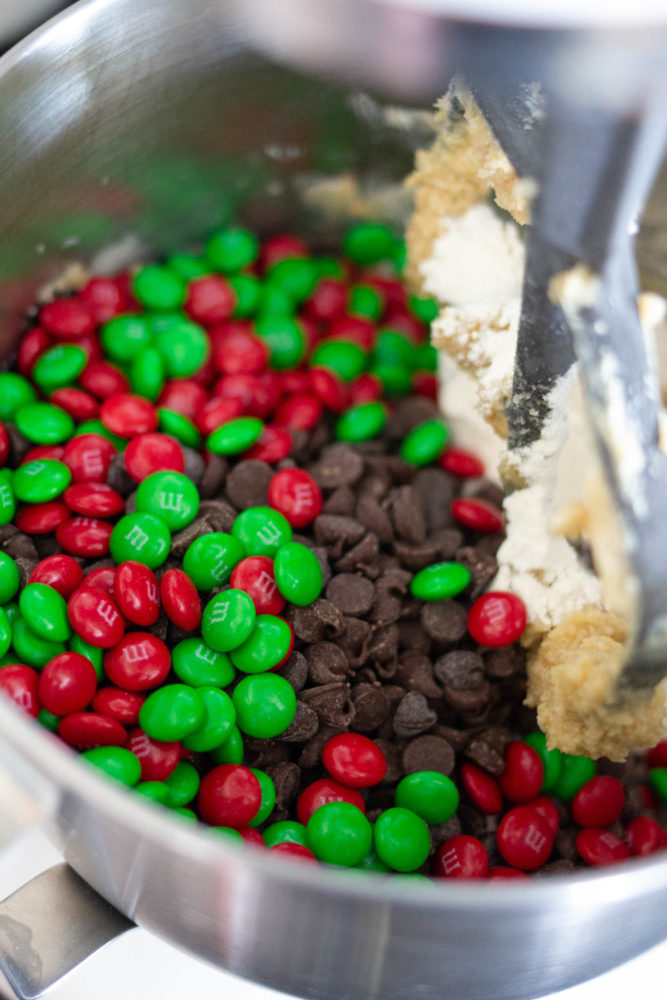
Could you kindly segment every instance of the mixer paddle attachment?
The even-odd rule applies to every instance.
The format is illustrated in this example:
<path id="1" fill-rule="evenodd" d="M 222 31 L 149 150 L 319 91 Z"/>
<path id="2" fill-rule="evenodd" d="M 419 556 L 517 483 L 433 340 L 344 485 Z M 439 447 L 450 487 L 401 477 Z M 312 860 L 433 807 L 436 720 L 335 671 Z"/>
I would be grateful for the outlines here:
<path id="1" fill-rule="evenodd" d="M 660 450 L 658 433 L 659 381 L 640 323 L 637 304 L 638 284 L 631 239 L 641 210 L 661 162 L 667 136 L 667 115 L 652 105 L 633 117 L 614 110 L 549 96 L 544 110 L 527 129 L 529 107 L 524 100 L 524 114 L 517 113 L 517 102 L 475 91 L 475 96 L 492 129 L 520 175 L 532 175 L 539 183 L 526 250 L 526 268 L 511 401 L 507 408 L 510 450 L 521 449 L 538 440 L 550 412 L 548 394 L 559 378 L 578 362 L 584 396 L 608 492 L 620 531 L 618 554 L 631 607 L 632 634 L 614 695 L 619 703 L 648 694 L 667 673 L 667 456 Z"/>

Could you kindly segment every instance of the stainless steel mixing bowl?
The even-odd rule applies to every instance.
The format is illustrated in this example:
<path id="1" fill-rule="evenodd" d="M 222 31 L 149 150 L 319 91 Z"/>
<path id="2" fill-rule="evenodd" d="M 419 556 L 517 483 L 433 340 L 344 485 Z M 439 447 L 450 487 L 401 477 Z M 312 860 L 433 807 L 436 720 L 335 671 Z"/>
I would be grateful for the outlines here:
<path id="1" fill-rule="evenodd" d="M 400 179 L 412 162 L 411 137 L 391 116 L 385 121 L 370 97 L 355 95 L 279 68 L 247 50 L 243 6 L 221 0 L 87 0 L 36 33 L 0 61 L 0 136 L 3 166 L 0 181 L 0 346 L 7 355 L 19 329 L 19 315 L 43 280 L 130 232 L 154 248 L 182 247 L 229 217 L 240 205 L 247 220 L 268 229 L 297 226 L 324 240 L 334 223 L 299 204 L 300 176 L 357 173 L 365 190 Z M 126 916 L 181 947 L 237 973 L 288 992 L 317 998 L 519 1000 L 568 987 L 626 960 L 667 936 L 667 856 L 608 870 L 526 884 L 422 884 L 304 866 L 238 849 L 165 814 L 89 771 L 49 735 L 2 702 L 0 724 L 6 811 L 33 805 L 44 812 L 52 838 L 76 872 Z M 36 957 L 1 918 L 2 967 L 16 970 Z M 76 901 L 69 916 L 72 938 L 78 929 Z"/>

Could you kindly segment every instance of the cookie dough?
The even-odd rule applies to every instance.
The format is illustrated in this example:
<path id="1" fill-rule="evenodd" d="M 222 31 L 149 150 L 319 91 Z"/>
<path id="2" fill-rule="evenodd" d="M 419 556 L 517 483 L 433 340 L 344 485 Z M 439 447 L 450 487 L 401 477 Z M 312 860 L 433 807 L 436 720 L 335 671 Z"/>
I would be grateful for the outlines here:
<path id="1" fill-rule="evenodd" d="M 651 699 L 618 705 L 614 687 L 631 627 L 632 609 L 623 566 L 619 564 L 616 527 L 589 433 L 575 365 L 555 386 L 541 439 L 529 448 L 507 452 L 505 406 L 510 397 L 524 261 L 520 230 L 530 219 L 531 184 L 517 177 L 467 89 L 457 80 L 436 107 L 437 136 L 432 147 L 417 154 L 416 169 L 407 182 L 415 193 L 415 210 L 407 230 L 408 277 L 415 291 L 435 296 L 443 307 L 432 326 L 432 341 L 440 350 L 441 402 L 457 442 L 480 455 L 506 488 L 507 540 L 498 552 L 499 570 L 492 587 L 516 592 L 527 605 L 529 625 L 524 638 L 529 650 L 529 686 L 527 702 L 535 708 L 550 745 L 569 753 L 623 760 L 634 747 L 653 745 L 667 734 L 667 684 L 660 685 Z M 664 302 L 651 295 L 639 310 L 651 334 L 664 322 Z M 591 550 L 595 571 L 581 553 Z"/>

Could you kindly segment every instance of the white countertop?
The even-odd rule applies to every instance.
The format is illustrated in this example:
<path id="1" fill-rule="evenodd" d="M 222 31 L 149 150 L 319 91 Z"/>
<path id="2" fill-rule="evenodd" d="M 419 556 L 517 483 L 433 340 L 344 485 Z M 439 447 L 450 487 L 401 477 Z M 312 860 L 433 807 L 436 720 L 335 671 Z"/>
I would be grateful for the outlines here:
<path id="1" fill-rule="evenodd" d="M 115 939 L 67 977 L 60 981 L 45 995 L 51 1000 L 181 1000 L 219 998 L 235 1000 L 285 1000 L 285 995 L 239 979 L 179 951 L 153 935 L 136 927 Z M 664 1000 L 667 990 L 667 941 L 644 955 L 594 980 L 542 999 L 549 1000 Z M 0 856 L 0 898 L 4 898 L 40 872 L 62 860 L 59 854 L 39 831 L 30 831 Z M 0 976 L 0 990 L 12 1000 L 16 997 Z"/>

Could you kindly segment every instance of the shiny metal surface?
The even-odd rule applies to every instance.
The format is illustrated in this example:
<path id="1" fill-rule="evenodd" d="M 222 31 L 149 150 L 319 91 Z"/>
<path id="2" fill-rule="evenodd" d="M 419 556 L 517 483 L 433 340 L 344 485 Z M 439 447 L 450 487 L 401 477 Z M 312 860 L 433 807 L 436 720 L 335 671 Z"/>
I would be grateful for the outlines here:
<path id="1" fill-rule="evenodd" d="M 40 281 L 129 231 L 156 248 L 184 246 L 224 219 L 241 203 L 247 220 L 269 229 L 291 224 L 295 211 L 299 226 L 325 241 L 335 228 L 325 215 L 297 206 L 303 174 L 359 173 L 364 192 L 402 177 L 411 163 L 410 136 L 368 112 L 373 103 L 274 66 L 247 50 L 243 6 L 221 0 L 89 0 L 26 41 L 0 62 L 0 129 L 3 169 L 0 179 L 0 342 L 7 351 L 18 332 L 18 317 Z M 327 1000 L 489 1000 L 523 1000 L 577 983 L 628 959 L 667 936 L 667 859 L 653 859 L 610 871 L 524 885 L 425 885 L 304 867 L 235 848 L 143 802 L 86 769 L 67 749 L 6 704 L 0 704 L 0 743 L 8 768 L 18 756 L 53 792 L 51 836 L 75 871 L 122 912 L 175 944 L 232 971 L 290 993 Z"/>
<path id="2" fill-rule="evenodd" d="M 133 926 L 126 918 L 95 893 L 68 865 L 60 864 L 46 870 L 0 903 L 0 967 L 16 993 L 27 1000 L 41 996 L 49 987 L 77 967 L 88 955 Z"/>

